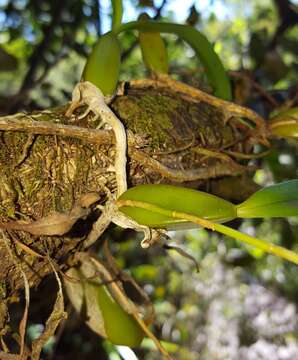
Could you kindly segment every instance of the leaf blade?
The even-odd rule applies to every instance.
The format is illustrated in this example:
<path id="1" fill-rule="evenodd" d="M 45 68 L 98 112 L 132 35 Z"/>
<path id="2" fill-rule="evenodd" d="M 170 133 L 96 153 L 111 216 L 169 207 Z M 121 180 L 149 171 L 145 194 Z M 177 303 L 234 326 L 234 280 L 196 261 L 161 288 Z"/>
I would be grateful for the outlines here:
<path id="1" fill-rule="evenodd" d="M 160 74 L 168 74 L 168 57 L 166 47 L 164 42 L 159 32 L 155 31 L 150 32 L 148 31 L 144 32 L 139 30 L 139 41 L 141 49 L 143 61 L 146 66 L 150 72 L 152 72 L 157 75 Z M 139 16 L 139 21 L 145 22 L 150 20 L 150 18 L 145 12 Z"/>
<path id="2" fill-rule="evenodd" d="M 285 182 L 266 187 L 260 190 L 255 193 L 242 203 L 236 206 L 237 216 L 243 218 L 255 218 L 260 217 L 264 218 L 273 217 L 277 217 L 298 216 L 298 180 L 291 180 Z"/>
<path id="3" fill-rule="evenodd" d="M 214 95 L 226 100 L 232 100 L 232 94 L 230 82 L 223 65 L 208 39 L 201 33 L 193 27 L 186 25 L 163 22 L 151 21 L 142 22 L 140 21 L 135 21 L 124 24 L 118 29 L 118 33 L 129 30 L 154 31 L 166 33 L 172 33 L 177 35 L 189 44 L 195 51 L 198 57 L 206 69 L 207 78 L 214 89 Z"/>

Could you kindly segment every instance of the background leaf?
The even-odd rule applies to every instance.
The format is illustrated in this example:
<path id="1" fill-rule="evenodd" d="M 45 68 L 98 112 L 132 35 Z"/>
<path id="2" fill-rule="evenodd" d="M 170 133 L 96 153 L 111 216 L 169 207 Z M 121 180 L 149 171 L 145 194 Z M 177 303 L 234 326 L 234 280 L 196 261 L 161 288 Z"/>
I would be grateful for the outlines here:
<path id="1" fill-rule="evenodd" d="M 190 45 L 194 50 L 205 68 L 206 74 L 209 81 L 214 90 L 214 95 L 225 100 L 232 100 L 232 94 L 230 82 L 224 68 L 223 64 L 214 50 L 211 44 L 205 36 L 197 30 L 187 25 L 153 21 L 141 22 L 137 21 L 135 22 L 130 22 L 122 25 L 117 31 L 120 32 L 130 30 L 153 31 L 176 34 Z"/>

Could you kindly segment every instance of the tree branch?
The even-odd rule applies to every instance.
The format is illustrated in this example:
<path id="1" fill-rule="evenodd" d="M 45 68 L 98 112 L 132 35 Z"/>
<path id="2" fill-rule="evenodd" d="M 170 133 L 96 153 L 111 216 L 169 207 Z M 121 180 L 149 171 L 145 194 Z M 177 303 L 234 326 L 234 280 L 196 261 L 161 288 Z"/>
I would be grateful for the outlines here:
<path id="1" fill-rule="evenodd" d="M 298 24 L 298 14 L 297 9 L 293 3 L 292 3 L 288 0 L 274 0 L 275 5 L 276 5 L 279 16 L 279 24 L 271 41 L 269 47 L 270 50 L 274 49 L 277 45 L 280 38 L 288 29 Z"/>

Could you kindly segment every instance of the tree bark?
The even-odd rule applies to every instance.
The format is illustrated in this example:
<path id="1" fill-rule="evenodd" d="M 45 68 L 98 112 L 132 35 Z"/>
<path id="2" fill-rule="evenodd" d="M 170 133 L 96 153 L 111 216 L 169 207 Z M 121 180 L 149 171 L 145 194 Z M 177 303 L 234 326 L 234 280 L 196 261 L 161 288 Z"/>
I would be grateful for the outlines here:
<path id="1" fill-rule="evenodd" d="M 251 169 L 242 155 L 248 156 L 252 153 L 254 144 L 260 139 L 242 119 L 234 115 L 233 105 L 229 107 L 224 102 L 219 106 L 216 99 L 215 104 L 207 96 L 198 101 L 198 97 L 174 88 L 160 85 L 158 81 L 145 81 L 124 84 L 122 93 L 113 100 L 111 107 L 124 124 L 128 133 L 128 181 L 129 187 L 145 183 L 168 183 L 196 188 L 211 192 L 234 201 L 241 201 L 256 189 L 249 176 Z M 20 220 L 32 221 L 40 219 L 54 212 L 68 212 L 82 195 L 96 191 L 101 197 L 101 205 L 106 201 L 104 187 L 108 188 L 111 192 L 115 192 L 115 176 L 108 168 L 113 165 L 114 149 L 113 133 L 109 130 L 95 130 L 98 120 L 94 120 L 90 114 L 79 120 L 78 112 L 75 118 L 69 119 L 64 116 L 68 105 L 59 108 L 28 114 L 16 114 L 12 116 L 0 118 L 0 222 Z M 52 270 L 46 258 L 38 257 L 35 253 L 50 256 L 62 269 L 67 268 L 67 261 L 75 252 L 81 249 L 82 243 L 90 231 L 92 224 L 99 216 L 99 210 L 91 207 L 88 216 L 79 220 L 65 236 L 35 236 L 23 231 L 5 231 L 7 243 L 1 238 L 0 245 L 0 297 L 1 301 L 0 314 L 0 328 L 4 329 L 8 320 L 6 306 L 15 299 L 24 285 L 22 275 L 7 250 L 7 245 L 19 260 L 31 286 L 35 286 Z M 246 110 L 242 110 L 245 118 Z"/>

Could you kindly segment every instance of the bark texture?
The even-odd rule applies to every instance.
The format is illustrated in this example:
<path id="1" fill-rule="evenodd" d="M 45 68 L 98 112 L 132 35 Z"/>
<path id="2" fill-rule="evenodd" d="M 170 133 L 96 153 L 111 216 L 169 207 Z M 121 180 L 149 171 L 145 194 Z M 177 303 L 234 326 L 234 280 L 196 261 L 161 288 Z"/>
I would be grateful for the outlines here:
<path id="1" fill-rule="evenodd" d="M 128 133 L 128 185 L 132 186 L 143 183 L 170 183 L 202 189 L 238 202 L 256 189 L 248 177 L 247 160 L 243 160 L 241 154 L 248 155 L 252 152 L 254 143 L 258 141 L 248 125 L 223 106 L 216 106 L 208 101 L 201 100 L 168 87 L 160 87 L 151 81 L 134 84 L 125 84 L 123 93 L 115 98 L 111 107 L 126 126 Z M 28 114 L 17 114 L 13 116 L 0 118 L 0 222 L 19 220 L 31 221 L 40 219 L 54 212 L 68 212 L 82 195 L 95 191 L 101 195 L 100 203 L 104 204 L 105 200 L 103 188 L 108 187 L 112 193 L 115 189 L 115 177 L 110 168 L 113 164 L 114 150 L 113 133 L 109 130 L 93 130 L 100 119 L 94 120 L 91 114 L 79 120 L 78 112 L 72 119 L 64 117 L 67 106 L 61 108 Z M 28 279 L 30 286 L 37 286 L 41 279 L 52 271 L 46 260 L 31 253 L 23 245 L 42 255 L 48 254 L 62 268 L 67 266 L 67 259 L 80 249 L 83 240 L 90 230 L 92 224 L 99 215 L 99 211 L 91 207 L 87 215 L 76 223 L 73 229 L 64 236 L 35 236 L 23 231 L 6 231 L 7 244 L 1 238 L 0 245 L 0 261 L 1 265 L 0 278 L 0 331 L 5 328 L 8 319 L 6 305 L 13 301 L 24 285 L 22 275 L 6 249 L 8 245 L 17 256 Z"/>

